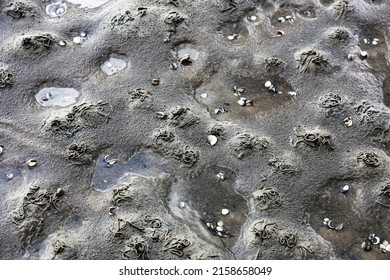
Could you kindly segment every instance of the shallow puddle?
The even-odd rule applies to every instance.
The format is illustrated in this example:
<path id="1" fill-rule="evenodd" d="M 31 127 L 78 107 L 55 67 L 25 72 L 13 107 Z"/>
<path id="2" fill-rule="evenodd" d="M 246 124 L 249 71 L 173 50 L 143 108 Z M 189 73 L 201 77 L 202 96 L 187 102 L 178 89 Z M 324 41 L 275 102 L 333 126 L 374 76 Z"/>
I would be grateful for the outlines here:
<path id="1" fill-rule="evenodd" d="M 110 76 L 122 70 L 126 67 L 127 63 L 123 60 L 118 58 L 112 57 L 111 57 L 101 65 L 101 70 L 106 74 Z"/>
<path id="2" fill-rule="evenodd" d="M 46 13 L 51 17 L 59 17 L 65 15 L 67 11 L 67 5 L 63 1 L 59 1 L 48 5 L 46 7 Z"/>
<path id="3" fill-rule="evenodd" d="M 118 159 L 115 164 L 110 165 L 108 162 L 112 162 L 116 159 L 112 156 L 106 159 L 103 158 L 106 156 L 101 156 L 98 160 L 96 164 L 96 168 L 92 180 L 92 184 L 96 190 L 101 191 L 105 191 L 109 190 L 114 187 L 120 182 L 121 178 L 131 173 L 138 174 L 147 177 L 157 177 L 165 172 L 166 166 L 160 157 L 151 153 L 145 152 L 139 152 L 134 155 L 126 162 L 120 162 Z"/>
<path id="4" fill-rule="evenodd" d="M 168 205 L 173 215 L 185 221 L 196 232 L 200 233 L 208 240 L 212 239 L 216 242 L 219 241 L 218 230 L 213 230 L 207 227 L 206 223 L 223 223 L 220 235 L 228 234 L 229 237 L 224 238 L 224 243 L 229 247 L 234 245 L 240 235 L 242 226 L 246 219 L 246 215 L 248 211 L 247 202 L 244 198 L 234 190 L 237 176 L 235 172 L 228 168 L 217 166 L 213 166 L 208 168 L 200 175 L 193 179 L 179 181 L 172 186 L 168 201 Z M 222 177 L 217 174 L 223 174 L 223 180 Z"/>
<path id="5" fill-rule="evenodd" d="M 95 8 L 100 6 L 110 1 L 111 0 L 67 0 L 67 2 L 78 5 L 80 5 L 81 8 Z"/>
<path id="6" fill-rule="evenodd" d="M 50 87 L 48 88 L 43 88 L 37 93 L 35 97 L 37 102 L 41 105 L 45 107 L 57 106 L 62 107 L 67 107 L 77 103 L 80 95 L 80 92 L 73 88 L 62 88 Z"/>
<path id="7" fill-rule="evenodd" d="M 244 120 L 248 117 L 252 117 L 258 112 L 270 111 L 290 102 L 294 97 L 288 94 L 294 92 L 293 87 L 285 80 L 278 76 L 270 75 L 267 77 L 262 77 L 260 81 L 250 78 L 241 78 L 236 81 L 232 81 L 221 79 L 215 77 L 210 83 L 203 85 L 195 90 L 195 99 L 209 110 L 210 114 L 220 120 L 229 120 L 236 119 Z M 268 78 L 276 88 L 277 92 L 272 92 L 265 87 L 266 78 Z M 241 97 L 252 101 L 251 106 L 242 106 L 238 103 Z M 237 92 L 241 90 L 243 92 Z"/>

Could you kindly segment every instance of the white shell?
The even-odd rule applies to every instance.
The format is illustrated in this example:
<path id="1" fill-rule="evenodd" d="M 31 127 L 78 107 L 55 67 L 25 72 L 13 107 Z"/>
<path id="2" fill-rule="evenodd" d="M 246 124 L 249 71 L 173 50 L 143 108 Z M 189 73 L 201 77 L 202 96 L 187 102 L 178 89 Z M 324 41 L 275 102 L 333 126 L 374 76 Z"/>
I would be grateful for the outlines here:
<path id="1" fill-rule="evenodd" d="M 3 146 L 0 146 L 0 154 L 2 154 L 4 149 Z"/>
<path id="2" fill-rule="evenodd" d="M 82 37 L 86 37 L 87 35 L 87 33 L 85 32 L 81 32 L 80 35 Z"/>
<path id="3" fill-rule="evenodd" d="M 348 192 L 346 191 L 350 190 L 350 185 L 347 185 L 343 186 L 342 191 L 344 192 Z"/>
<path id="4" fill-rule="evenodd" d="M 246 103 L 245 100 L 240 99 L 239 101 L 238 99 L 238 104 L 242 106 L 245 106 Z"/>
<path id="5" fill-rule="evenodd" d="M 363 40 L 364 44 L 369 45 L 371 41 L 369 39 L 365 39 Z"/>
<path id="6" fill-rule="evenodd" d="M 217 143 L 218 139 L 215 135 L 209 135 L 207 136 L 208 140 L 208 143 L 212 146 L 213 146 Z"/>
<path id="7" fill-rule="evenodd" d="M 223 214 L 221 215 L 228 215 L 230 211 L 229 210 L 225 208 L 226 209 L 222 209 L 221 213 Z"/>
<path id="8" fill-rule="evenodd" d="M 278 20 L 280 22 L 284 22 L 285 20 L 285 18 L 283 17 L 279 17 Z"/>
<path id="9" fill-rule="evenodd" d="M 200 97 L 201 96 L 203 98 L 207 98 L 208 96 L 208 94 L 206 93 L 201 93 Z"/>
<path id="10" fill-rule="evenodd" d="M 83 39 L 79 36 L 77 36 L 73 38 L 73 43 L 76 44 L 81 44 L 82 40 Z"/>
<path id="11" fill-rule="evenodd" d="M 356 56 L 352 54 L 348 54 L 348 60 L 353 60 L 355 57 Z"/>
<path id="12" fill-rule="evenodd" d="M 8 173 L 7 175 L 6 173 L 6 177 L 8 180 L 12 180 L 14 176 L 12 173 Z"/>
<path id="13" fill-rule="evenodd" d="M 224 223 L 222 221 L 218 221 L 217 224 L 217 226 L 222 227 L 223 227 Z"/>
<path id="14" fill-rule="evenodd" d="M 353 122 L 351 118 L 349 117 L 345 119 L 344 118 L 344 123 L 347 127 L 351 127 L 353 124 Z"/>
<path id="15" fill-rule="evenodd" d="M 380 238 L 377 236 L 376 236 L 371 240 L 372 244 L 376 245 L 380 243 Z"/>
<path id="16" fill-rule="evenodd" d="M 179 206 L 181 209 L 185 208 L 186 204 L 185 202 L 180 202 Z"/>
<path id="17" fill-rule="evenodd" d="M 254 21 L 258 18 L 256 16 L 252 16 L 249 18 L 251 21 Z"/>
<path id="18" fill-rule="evenodd" d="M 220 226 L 218 226 L 217 225 L 216 230 L 220 232 L 224 231 L 224 228 Z"/>
<path id="19" fill-rule="evenodd" d="M 264 85 L 266 88 L 269 88 L 273 86 L 271 82 L 272 81 L 266 81 Z"/>
<path id="20" fill-rule="evenodd" d="M 286 33 L 284 31 L 280 30 L 277 31 L 277 36 L 279 36 L 279 37 L 284 35 Z"/>
<path id="21" fill-rule="evenodd" d="M 66 46 L 66 42 L 62 40 L 61 41 L 60 40 L 58 44 L 61 46 Z"/>
<path id="22" fill-rule="evenodd" d="M 365 51 L 361 51 L 360 53 L 360 57 L 364 59 L 368 57 L 368 53 Z"/>
<path id="23" fill-rule="evenodd" d="M 385 250 L 388 252 L 390 252 L 390 244 L 388 244 L 387 246 L 386 244 Z"/>
<path id="24" fill-rule="evenodd" d="M 377 45 L 378 43 L 378 41 L 374 41 L 373 40 L 372 45 Z"/>
<path id="25" fill-rule="evenodd" d="M 31 168 L 37 165 L 37 161 L 35 159 L 31 159 L 27 161 L 28 168 L 29 167 Z"/>
<path id="26" fill-rule="evenodd" d="M 295 96 L 298 94 L 296 92 L 290 91 L 286 93 L 290 96 Z"/>
<path id="27" fill-rule="evenodd" d="M 230 35 L 226 37 L 228 38 L 227 39 L 231 41 L 235 39 L 235 36 L 234 35 Z"/>

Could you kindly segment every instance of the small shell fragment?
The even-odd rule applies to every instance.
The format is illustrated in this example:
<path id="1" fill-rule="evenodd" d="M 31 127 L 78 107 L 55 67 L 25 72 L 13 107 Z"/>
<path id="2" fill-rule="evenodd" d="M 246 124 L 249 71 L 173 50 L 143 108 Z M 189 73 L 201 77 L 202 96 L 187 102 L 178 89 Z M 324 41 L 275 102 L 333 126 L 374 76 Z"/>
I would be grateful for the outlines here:
<path id="1" fill-rule="evenodd" d="M 220 226 L 217 226 L 216 229 L 217 231 L 222 232 L 224 231 L 224 228 Z"/>
<path id="2" fill-rule="evenodd" d="M 277 36 L 280 37 L 284 35 L 286 33 L 284 31 L 280 30 L 277 31 Z"/>
<path id="3" fill-rule="evenodd" d="M 374 245 L 378 245 L 380 242 L 380 238 L 377 236 L 375 236 L 371 241 L 372 244 Z"/>
<path id="4" fill-rule="evenodd" d="M 327 224 L 328 228 L 331 229 L 335 229 L 336 227 L 333 220 L 330 220 Z"/>
<path id="5" fill-rule="evenodd" d="M 10 173 L 6 174 L 7 181 L 8 180 L 12 180 L 14 177 L 13 173 Z"/>
<path id="6" fill-rule="evenodd" d="M 238 104 L 241 106 L 245 106 L 246 104 L 246 100 L 240 99 L 239 101 L 238 99 Z"/>
<path id="7" fill-rule="evenodd" d="M 336 228 L 335 226 L 335 230 L 340 231 L 343 229 L 343 223 L 339 224 Z"/>
<path id="8" fill-rule="evenodd" d="M 199 95 L 203 98 L 207 98 L 208 96 L 208 94 L 206 93 L 202 93 Z"/>
<path id="9" fill-rule="evenodd" d="M 58 188 L 56 191 L 56 196 L 59 197 L 63 195 L 64 193 L 64 189 L 62 188 Z"/>
<path id="10" fill-rule="evenodd" d="M 361 51 L 360 54 L 361 59 L 366 59 L 368 57 L 368 53 L 365 51 Z"/>
<path id="11" fill-rule="evenodd" d="M 64 41 L 62 40 L 57 43 L 61 46 L 66 46 L 66 41 Z"/>
<path id="12" fill-rule="evenodd" d="M 229 210 L 225 208 L 226 209 L 222 209 L 221 213 L 223 214 L 221 215 L 228 215 L 230 211 Z"/>
<path id="13" fill-rule="evenodd" d="M 165 113 L 161 111 L 157 112 L 156 113 L 156 117 L 160 119 L 163 119 L 167 117 L 166 113 Z"/>
<path id="14" fill-rule="evenodd" d="M 213 146 L 217 143 L 218 139 L 215 135 L 209 135 L 207 136 L 208 142 L 211 146 Z"/>
<path id="15" fill-rule="evenodd" d="M 253 106 L 253 101 L 251 100 L 246 100 L 245 103 L 245 105 L 249 107 L 249 106 Z"/>
<path id="16" fill-rule="evenodd" d="M 2 154 L 4 149 L 3 146 L 0 146 L 0 154 Z"/>
<path id="17" fill-rule="evenodd" d="M 27 161 L 27 164 L 29 168 L 35 167 L 37 165 L 37 161 L 35 159 L 31 159 Z"/>
<path id="18" fill-rule="evenodd" d="M 156 86 L 160 84 L 160 80 L 158 79 L 152 79 L 152 83 L 151 81 L 152 85 L 154 85 Z"/>
<path id="19" fill-rule="evenodd" d="M 190 55 L 186 54 L 188 55 L 186 55 L 182 58 L 180 59 L 180 63 L 184 66 L 188 66 L 192 64 L 192 59 L 191 61 Z"/>
<path id="20" fill-rule="evenodd" d="M 361 245 L 361 248 L 366 251 L 370 251 L 371 249 L 371 244 L 368 242 L 364 241 Z"/>
<path id="21" fill-rule="evenodd" d="M 353 124 L 352 118 L 350 117 L 348 117 L 344 119 L 344 123 L 347 127 L 351 127 Z"/>
<path id="22" fill-rule="evenodd" d="M 109 214 L 110 216 L 114 216 L 115 214 L 115 209 L 117 209 L 113 206 L 109 208 Z"/>
<path id="23" fill-rule="evenodd" d="M 218 181 L 224 181 L 226 178 L 225 174 L 221 172 L 216 175 L 218 179 Z"/>
<path id="24" fill-rule="evenodd" d="M 286 93 L 288 94 L 288 95 L 292 97 L 296 96 L 298 94 L 296 92 L 290 91 Z"/>
<path id="25" fill-rule="evenodd" d="M 388 252 L 390 252 L 390 244 L 388 244 L 387 246 L 386 244 L 385 250 Z"/>
<path id="26" fill-rule="evenodd" d="M 352 61 L 353 59 L 354 61 L 355 55 L 354 54 L 348 54 L 348 60 Z"/>
<path id="27" fill-rule="evenodd" d="M 351 186 L 352 185 L 348 184 L 342 187 L 342 193 L 344 193 L 344 194 L 348 192 L 351 188 Z"/>
<path id="28" fill-rule="evenodd" d="M 227 39 L 231 41 L 235 39 L 235 36 L 234 35 L 230 35 L 226 37 L 228 38 Z"/>
<path id="29" fill-rule="evenodd" d="M 250 21 L 254 21 L 257 20 L 257 16 L 250 16 L 249 19 Z"/>
<path id="30" fill-rule="evenodd" d="M 175 70 L 177 69 L 177 64 L 175 63 L 171 63 L 170 65 L 170 69 Z"/>
<path id="31" fill-rule="evenodd" d="M 366 39 L 366 38 L 363 40 L 364 44 L 369 45 L 370 45 L 371 42 L 370 39 Z"/>
<path id="32" fill-rule="evenodd" d="M 324 218 L 323 221 L 323 225 L 328 225 L 328 224 L 330 220 L 329 218 Z"/>
<path id="33" fill-rule="evenodd" d="M 185 202 L 180 202 L 179 206 L 181 209 L 185 208 L 186 204 Z"/>
<path id="34" fill-rule="evenodd" d="M 73 38 L 73 43 L 76 44 L 81 44 L 82 40 L 83 39 L 79 36 L 77 36 Z"/>
<path id="35" fill-rule="evenodd" d="M 223 227 L 224 223 L 222 221 L 218 221 L 217 224 L 217 226 L 222 227 Z"/>
<path id="36" fill-rule="evenodd" d="M 82 37 L 86 37 L 87 35 L 87 33 L 85 32 L 81 32 L 80 35 Z"/>
<path id="37" fill-rule="evenodd" d="M 264 85 L 266 88 L 271 88 L 273 86 L 271 82 L 272 81 L 266 81 Z"/>
<path id="38" fill-rule="evenodd" d="M 279 22 L 283 23 L 286 19 L 283 17 L 279 17 L 278 20 Z"/>

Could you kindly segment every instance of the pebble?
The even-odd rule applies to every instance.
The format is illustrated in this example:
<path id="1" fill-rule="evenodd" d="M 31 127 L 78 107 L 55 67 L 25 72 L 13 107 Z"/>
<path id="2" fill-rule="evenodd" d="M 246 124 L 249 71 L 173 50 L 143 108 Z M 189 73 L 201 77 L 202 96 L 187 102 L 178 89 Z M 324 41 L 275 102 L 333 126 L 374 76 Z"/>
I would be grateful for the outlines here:
<path id="1" fill-rule="evenodd" d="M 229 210 L 225 208 L 226 209 L 222 209 L 221 213 L 223 214 L 221 215 L 228 215 L 230 211 Z"/>
<path id="2" fill-rule="evenodd" d="M 215 135 L 209 135 L 207 136 L 208 142 L 211 146 L 213 146 L 217 143 L 218 139 Z"/>

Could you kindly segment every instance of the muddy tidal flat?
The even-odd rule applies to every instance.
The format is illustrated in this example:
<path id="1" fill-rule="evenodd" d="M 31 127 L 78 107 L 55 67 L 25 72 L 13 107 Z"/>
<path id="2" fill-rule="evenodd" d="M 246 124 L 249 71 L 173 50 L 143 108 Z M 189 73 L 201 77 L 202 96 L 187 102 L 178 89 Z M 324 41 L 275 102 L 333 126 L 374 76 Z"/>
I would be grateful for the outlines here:
<path id="1" fill-rule="evenodd" d="M 390 2 L 386 0 L 214 0 L 68 0 L 0 0 L 0 260 L 54 259 L 93 260 L 103 259 L 116 260 L 232 260 L 375 260 L 390 259 Z"/>

